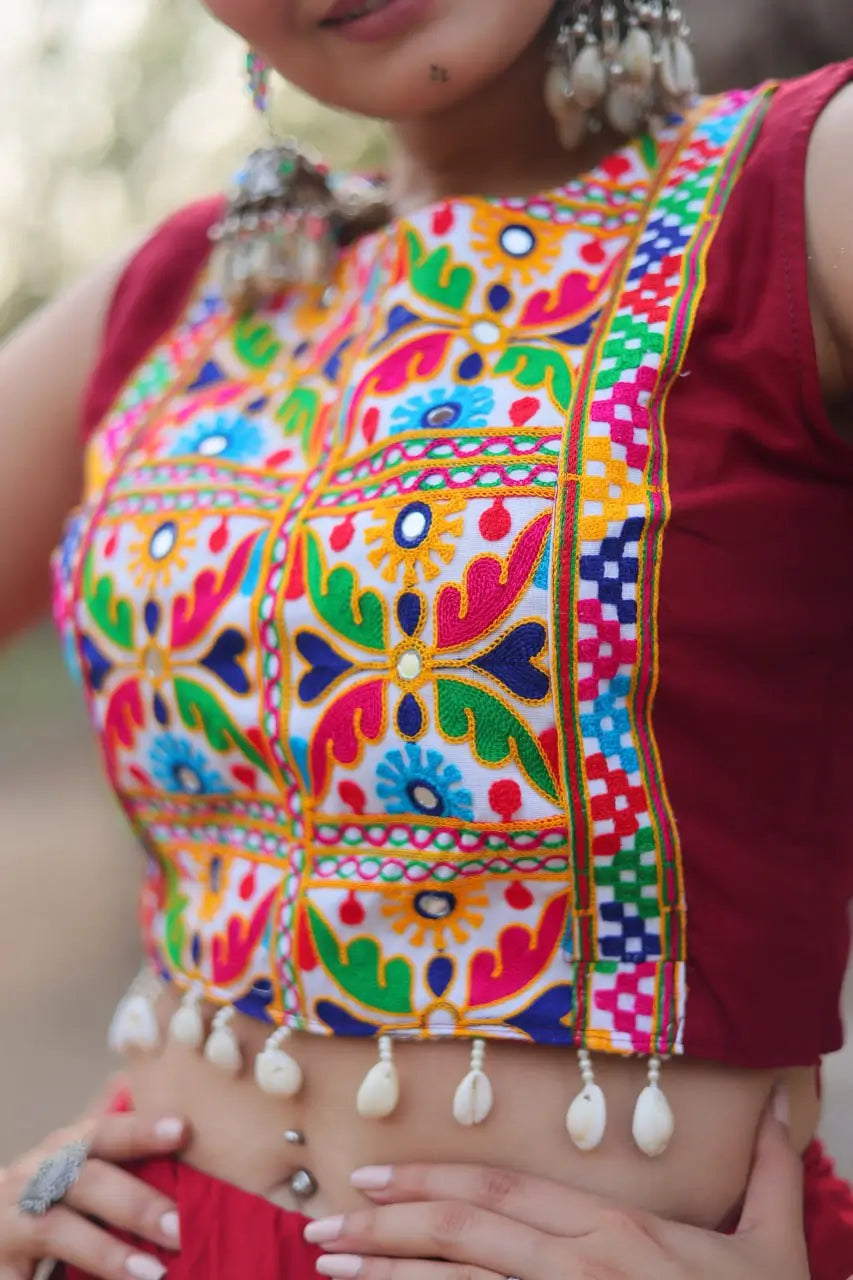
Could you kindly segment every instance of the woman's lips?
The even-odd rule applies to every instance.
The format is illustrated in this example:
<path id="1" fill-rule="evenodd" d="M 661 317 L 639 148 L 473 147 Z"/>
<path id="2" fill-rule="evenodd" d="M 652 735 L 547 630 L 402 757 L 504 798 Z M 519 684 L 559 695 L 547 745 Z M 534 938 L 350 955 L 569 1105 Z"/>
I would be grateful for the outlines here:
<path id="1" fill-rule="evenodd" d="M 337 25 L 357 20 L 383 8 L 388 4 L 390 0 L 338 0 L 322 21 L 320 25 Z"/>
<path id="2" fill-rule="evenodd" d="M 387 41 L 405 34 L 425 13 L 434 0 L 339 0 L 320 23 L 322 28 L 342 38 L 357 42 L 369 43 Z"/>

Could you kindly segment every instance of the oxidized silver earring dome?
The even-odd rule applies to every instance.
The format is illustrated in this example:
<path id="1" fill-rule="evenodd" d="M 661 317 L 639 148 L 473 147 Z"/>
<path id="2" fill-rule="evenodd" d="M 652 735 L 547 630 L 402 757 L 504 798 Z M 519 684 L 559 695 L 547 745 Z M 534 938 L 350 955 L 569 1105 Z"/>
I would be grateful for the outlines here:
<path id="1" fill-rule="evenodd" d="M 360 177 L 336 183 L 318 155 L 289 138 L 253 152 L 234 181 L 223 218 L 209 231 L 216 248 L 216 264 L 224 297 L 234 307 L 249 307 L 293 285 L 325 288 L 333 276 L 340 246 L 388 222 L 388 210 L 383 187 Z M 258 55 L 250 51 L 247 60 L 248 82 L 256 110 L 268 117 L 270 69 Z"/>
<path id="2" fill-rule="evenodd" d="M 589 133 L 606 123 L 622 135 L 635 136 L 655 118 L 683 110 L 698 93 L 696 66 L 689 42 L 690 31 L 676 0 L 627 0 L 620 10 L 612 0 L 572 0 L 564 14 L 552 53 L 552 62 L 546 80 L 546 103 L 556 122 L 562 144 L 569 150 L 580 146 Z"/>

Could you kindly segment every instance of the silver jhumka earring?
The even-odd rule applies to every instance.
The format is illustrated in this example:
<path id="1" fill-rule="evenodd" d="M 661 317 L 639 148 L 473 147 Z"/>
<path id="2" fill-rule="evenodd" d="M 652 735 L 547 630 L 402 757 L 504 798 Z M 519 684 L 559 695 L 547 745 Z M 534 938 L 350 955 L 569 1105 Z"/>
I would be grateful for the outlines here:
<path id="1" fill-rule="evenodd" d="M 228 303 L 244 309 L 295 285 L 325 288 L 333 277 L 339 247 L 387 223 L 389 214 L 382 187 L 361 178 L 336 185 L 319 156 L 290 138 L 253 152 L 235 179 L 223 218 L 209 231 L 216 248 L 216 259 L 222 291 Z M 255 109 L 269 121 L 270 72 L 266 63 L 253 51 L 247 55 L 248 82 Z"/>
<path id="2" fill-rule="evenodd" d="M 571 151 L 581 145 L 588 135 L 607 123 L 621 135 L 636 136 L 654 120 L 684 110 L 699 92 L 695 62 L 689 42 L 690 30 L 676 0 L 624 0 L 620 8 L 613 0 L 573 0 L 559 9 L 560 23 L 546 80 L 546 103 L 556 122 L 562 144 Z"/>

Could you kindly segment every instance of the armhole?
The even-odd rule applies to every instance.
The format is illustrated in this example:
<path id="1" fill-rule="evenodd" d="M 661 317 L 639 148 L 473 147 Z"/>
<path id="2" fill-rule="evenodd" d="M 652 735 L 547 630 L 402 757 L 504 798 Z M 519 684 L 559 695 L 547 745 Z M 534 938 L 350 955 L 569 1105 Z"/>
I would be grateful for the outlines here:
<path id="1" fill-rule="evenodd" d="M 782 227 L 781 244 L 793 356 L 798 370 L 801 402 L 806 420 L 822 440 L 838 448 L 849 458 L 853 459 L 852 447 L 839 434 L 832 422 L 824 400 L 812 313 L 812 299 L 810 287 L 806 187 L 807 164 L 812 136 L 819 118 L 830 103 L 853 79 L 853 61 L 828 67 L 808 77 L 781 87 L 766 126 L 773 131 L 769 147 L 773 154 L 778 147 L 784 151 L 779 168 L 782 184 L 779 199 Z"/>
<path id="2" fill-rule="evenodd" d="M 136 369 L 179 316 L 199 274 L 208 261 L 210 251 L 209 230 L 222 212 L 222 201 L 219 197 L 193 203 L 166 220 L 131 258 L 120 275 L 107 311 L 96 362 L 84 394 L 81 423 L 83 441 L 87 440 L 107 413 Z"/>

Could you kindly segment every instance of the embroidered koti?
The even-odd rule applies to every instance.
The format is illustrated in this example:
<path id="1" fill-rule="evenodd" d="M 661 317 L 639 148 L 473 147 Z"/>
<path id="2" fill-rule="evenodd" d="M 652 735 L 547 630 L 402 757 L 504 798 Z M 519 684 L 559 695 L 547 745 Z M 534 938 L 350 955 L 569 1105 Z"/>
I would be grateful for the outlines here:
<path id="1" fill-rule="evenodd" d="M 668 516 L 665 411 L 702 291 L 705 254 L 769 95 L 760 92 L 708 102 L 691 121 L 626 148 L 583 181 L 530 201 L 456 200 L 421 212 L 343 252 L 332 302 L 297 293 L 239 319 L 229 313 L 207 272 L 185 313 L 140 368 L 90 441 L 87 495 L 56 558 L 57 617 L 82 673 L 108 772 L 149 854 L 142 912 L 148 952 L 165 976 L 274 1023 L 332 1034 L 507 1037 L 621 1052 L 681 1052 L 685 994 L 685 898 L 678 839 L 652 729 L 661 538 Z"/>

